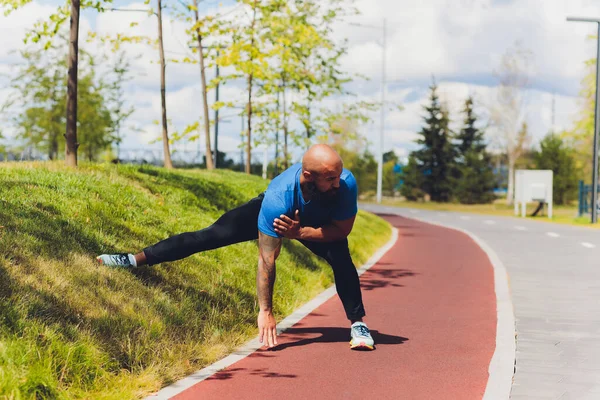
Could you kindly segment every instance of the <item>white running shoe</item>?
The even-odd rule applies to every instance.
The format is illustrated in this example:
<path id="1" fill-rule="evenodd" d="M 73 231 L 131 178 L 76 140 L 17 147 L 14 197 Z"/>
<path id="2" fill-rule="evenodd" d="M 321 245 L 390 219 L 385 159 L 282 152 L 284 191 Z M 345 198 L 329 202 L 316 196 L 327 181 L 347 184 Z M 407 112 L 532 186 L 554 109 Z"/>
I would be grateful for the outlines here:
<path id="1" fill-rule="evenodd" d="M 366 324 L 362 322 L 358 321 L 351 325 L 351 336 L 350 345 L 351 349 L 375 350 L 374 341 Z"/>
<path id="2" fill-rule="evenodd" d="M 99 263 L 103 265 L 111 267 L 134 268 L 135 266 L 134 264 L 135 260 L 132 262 L 133 255 L 125 253 L 121 253 L 117 254 L 104 254 L 97 257 L 96 258 Z"/>

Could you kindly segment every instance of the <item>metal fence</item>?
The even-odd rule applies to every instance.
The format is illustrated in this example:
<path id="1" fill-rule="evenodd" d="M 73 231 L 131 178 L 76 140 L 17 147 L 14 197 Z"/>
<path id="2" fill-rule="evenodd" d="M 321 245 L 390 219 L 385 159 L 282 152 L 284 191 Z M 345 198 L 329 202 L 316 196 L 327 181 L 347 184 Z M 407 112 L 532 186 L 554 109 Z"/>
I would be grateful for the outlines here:
<path id="1" fill-rule="evenodd" d="M 585 214 L 591 213 L 592 191 L 592 184 L 587 185 L 583 183 L 585 182 L 581 180 L 579 182 L 579 211 L 578 215 L 581 217 Z"/>
<path id="2" fill-rule="evenodd" d="M 0 152 L 0 161 L 46 161 L 49 159 L 47 154 L 44 154 L 33 147 L 30 146 L 21 151 L 12 151 Z"/>

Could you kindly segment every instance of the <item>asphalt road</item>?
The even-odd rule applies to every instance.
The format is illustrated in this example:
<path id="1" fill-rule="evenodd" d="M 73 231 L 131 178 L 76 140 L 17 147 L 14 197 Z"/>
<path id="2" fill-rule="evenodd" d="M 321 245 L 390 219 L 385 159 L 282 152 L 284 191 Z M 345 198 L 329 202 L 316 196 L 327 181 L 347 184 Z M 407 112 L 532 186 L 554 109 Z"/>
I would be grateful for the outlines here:
<path id="1" fill-rule="evenodd" d="M 538 217 L 535 221 L 522 218 L 501 217 L 449 212 L 439 212 L 371 205 L 360 205 L 363 209 L 374 212 L 400 215 L 418 220 L 466 230 L 485 242 L 498 256 L 508 273 L 510 296 L 513 304 L 516 334 L 516 354 L 515 371 L 511 394 L 511 399 L 600 399 L 600 230 L 542 222 L 545 217 Z"/>

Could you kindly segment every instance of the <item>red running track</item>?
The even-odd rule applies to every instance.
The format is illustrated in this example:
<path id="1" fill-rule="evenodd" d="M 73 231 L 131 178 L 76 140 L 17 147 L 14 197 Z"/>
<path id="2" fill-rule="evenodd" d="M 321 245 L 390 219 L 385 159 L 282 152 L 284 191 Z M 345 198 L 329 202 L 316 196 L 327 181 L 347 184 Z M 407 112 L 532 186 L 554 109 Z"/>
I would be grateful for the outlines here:
<path id="1" fill-rule="evenodd" d="M 278 338 L 279 346 L 273 350 L 258 351 L 177 395 L 174 399 L 366 399 L 482 399 L 488 377 L 488 367 L 495 348 L 496 320 L 496 305 L 492 265 L 484 252 L 466 234 L 396 216 L 385 215 L 386 219 L 399 230 L 398 242 L 370 269 L 360 277 L 367 314 L 365 321 L 371 329 L 377 348 L 371 352 L 349 350 L 349 325 L 338 297 L 334 296 Z"/>

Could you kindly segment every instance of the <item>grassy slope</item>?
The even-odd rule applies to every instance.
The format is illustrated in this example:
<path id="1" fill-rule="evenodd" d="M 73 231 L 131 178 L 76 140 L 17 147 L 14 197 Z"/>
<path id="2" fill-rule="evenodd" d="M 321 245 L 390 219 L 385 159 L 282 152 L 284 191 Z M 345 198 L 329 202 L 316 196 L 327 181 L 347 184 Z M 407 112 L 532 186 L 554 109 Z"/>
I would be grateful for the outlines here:
<path id="1" fill-rule="evenodd" d="M 261 179 L 226 171 L 167 171 L 159 168 L 104 165 L 82 165 L 76 170 L 68 170 L 60 164 L 0 164 L 0 398 L 139 398 L 182 376 L 222 357 L 256 334 L 255 268 L 257 253 L 256 242 L 249 242 L 195 255 L 184 260 L 130 272 L 98 267 L 93 256 L 106 252 L 135 251 L 171 235 L 208 226 L 223 212 L 246 201 L 262 191 L 268 183 Z M 286 315 L 331 284 L 334 277 L 329 267 L 296 242 L 286 241 L 279 260 L 274 302 L 279 318 Z M 355 262 L 359 265 L 390 238 L 390 226 L 378 218 L 360 211 L 350 243 Z"/>

